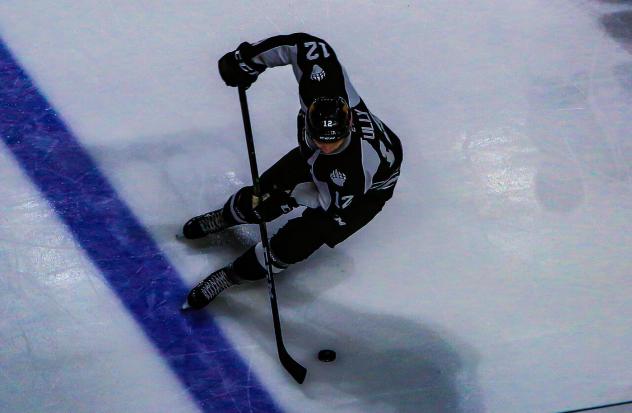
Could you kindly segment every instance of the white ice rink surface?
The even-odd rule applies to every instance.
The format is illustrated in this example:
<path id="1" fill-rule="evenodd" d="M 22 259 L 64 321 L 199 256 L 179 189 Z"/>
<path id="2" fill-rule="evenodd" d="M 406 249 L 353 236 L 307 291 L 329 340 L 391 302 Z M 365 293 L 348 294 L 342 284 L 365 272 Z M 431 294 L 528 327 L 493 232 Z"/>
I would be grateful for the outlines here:
<path id="1" fill-rule="evenodd" d="M 252 370 L 285 412 L 407 412 L 510 413 L 555 412 L 632 400 L 632 2 L 621 0 L 506 0 L 293 2 L 289 1 L 23 1 L 0 2 L 0 36 L 189 285 L 236 257 L 257 238 L 256 227 L 235 230 L 192 248 L 173 239 L 187 218 L 217 207 L 250 178 L 236 91 L 225 86 L 216 71 L 216 59 L 243 41 L 255 41 L 271 35 L 305 31 L 329 40 L 368 106 L 402 138 L 405 164 L 394 197 L 370 225 L 335 249 L 324 248 L 277 279 L 284 338 L 291 353 L 310 370 L 304 385 L 296 385 L 277 362 L 265 283 L 235 288 L 208 306 Z M 78 245 L 21 170 L 6 147 L 0 144 L 0 412 L 192 412 L 198 409 Z M 298 93 L 290 68 L 268 70 L 248 92 L 260 170 L 294 147 Z M 325 347 L 335 348 L 339 359 L 330 365 L 317 362 L 315 352 Z"/>

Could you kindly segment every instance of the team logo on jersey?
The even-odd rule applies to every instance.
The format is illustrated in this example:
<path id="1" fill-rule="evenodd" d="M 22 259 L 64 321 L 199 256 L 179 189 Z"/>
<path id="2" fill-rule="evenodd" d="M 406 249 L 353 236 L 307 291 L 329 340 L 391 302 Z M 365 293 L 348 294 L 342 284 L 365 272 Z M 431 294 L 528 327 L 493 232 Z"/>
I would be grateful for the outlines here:
<path id="1" fill-rule="evenodd" d="M 310 78 L 315 81 L 320 81 L 324 79 L 326 75 L 325 71 L 318 65 L 314 65 L 311 73 Z"/>
<path id="2" fill-rule="evenodd" d="M 332 182 L 338 186 L 342 187 L 344 184 L 346 180 L 346 175 L 335 168 L 330 175 Z"/>

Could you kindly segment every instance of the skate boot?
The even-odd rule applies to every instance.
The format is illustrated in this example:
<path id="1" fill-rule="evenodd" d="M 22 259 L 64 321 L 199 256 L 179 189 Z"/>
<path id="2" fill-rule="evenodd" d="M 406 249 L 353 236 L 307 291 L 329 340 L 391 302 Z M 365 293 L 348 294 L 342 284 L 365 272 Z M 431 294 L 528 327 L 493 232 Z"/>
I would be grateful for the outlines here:
<path id="1" fill-rule="evenodd" d="M 188 294 L 187 299 L 182 308 L 185 309 L 201 309 L 207 305 L 218 295 L 223 291 L 228 288 L 239 283 L 233 272 L 232 268 L 230 265 L 214 272 L 195 286 Z"/>
<path id="2" fill-rule="evenodd" d="M 236 224 L 228 221 L 224 218 L 223 209 L 219 209 L 214 211 L 191 218 L 183 227 L 183 234 L 186 239 L 198 239 L 210 234 L 215 233 L 233 226 Z"/>

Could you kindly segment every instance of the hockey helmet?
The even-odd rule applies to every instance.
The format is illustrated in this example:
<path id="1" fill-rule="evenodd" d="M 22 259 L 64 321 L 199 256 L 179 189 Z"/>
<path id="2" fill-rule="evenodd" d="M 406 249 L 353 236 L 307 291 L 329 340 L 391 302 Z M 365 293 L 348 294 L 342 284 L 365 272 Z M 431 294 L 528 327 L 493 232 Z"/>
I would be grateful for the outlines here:
<path id="1" fill-rule="evenodd" d="M 352 118 L 351 109 L 345 100 L 341 97 L 319 97 L 314 100 L 308 108 L 305 125 L 305 129 L 307 136 L 313 140 L 323 143 L 332 143 L 350 137 L 351 133 Z"/>

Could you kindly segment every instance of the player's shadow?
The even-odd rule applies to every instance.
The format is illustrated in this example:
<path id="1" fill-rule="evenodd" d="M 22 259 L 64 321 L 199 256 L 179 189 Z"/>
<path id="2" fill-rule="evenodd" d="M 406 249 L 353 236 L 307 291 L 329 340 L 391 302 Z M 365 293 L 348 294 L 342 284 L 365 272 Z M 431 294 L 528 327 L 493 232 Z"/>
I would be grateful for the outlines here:
<path id="1" fill-rule="evenodd" d="M 594 73 L 578 73 L 570 79 L 540 79 L 532 84 L 529 95 L 530 111 L 527 120 L 527 133 L 541 153 L 541 162 L 534 180 L 536 196 L 541 206 L 548 210 L 556 212 L 569 212 L 579 207 L 584 201 L 586 189 L 585 176 L 599 175 L 604 179 L 617 182 L 627 180 L 632 173 L 629 161 L 631 153 L 627 144 L 628 135 L 623 122 L 616 124 L 617 119 L 624 119 L 627 113 L 625 105 L 617 105 L 616 102 L 596 105 L 593 101 L 605 93 L 615 93 L 607 89 L 608 74 L 602 79 Z M 596 2 L 620 6 L 620 10 L 599 16 L 600 28 L 628 52 L 632 53 L 632 0 L 596 0 Z M 614 66 L 614 77 L 622 86 L 623 94 L 614 98 L 629 100 L 632 88 L 632 74 L 630 62 Z M 612 123 L 605 126 L 592 109 L 593 104 L 608 115 Z M 604 92 L 598 89 L 604 83 Z M 620 115 L 613 116 L 610 111 Z"/>
<path id="2" fill-rule="evenodd" d="M 632 53 L 632 8 L 627 10 L 623 10 L 603 15 L 600 19 L 601 26 L 605 32 L 615 40 L 626 50 L 630 53 Z M 632 2 L 626 3 L 632 6 Z"/>
<path id="3" fill-rule="evenodd" d="M 475 378 L 475 371 L 478 357 L 474 351 L 454 337 L 433 327 L 403 317 L 364 311 L 345 305 L 338 301 L 327 300 L 301 287 L 306 282 L 297 277 L 294 281 L 278 282 L 279 294 L 284 303 L 281 309 L 284 339 L 289 350 L 308 370 L 306 382 L 300 387 L 306 397 L 342 410 L 353 408 L 357 410 L 409 412 L 474 413 L 482 412 L 483 408 Z M 243 289 L 221 297 L 209 309 L 216 317 L 229 319 L 250 333 L 272 359 L 278 358 L 266 294 L 251 294 L 245 299 Z M 315 356 L 320 348 L 331 348 L 337 350 L 337 359 L 332 363 L 319 362 Z M 251 288 L 266 288 L 264 281 Z M 327 279 L 327 285 L 336 284 L 335 280 Z M 312 289 L 321 291 L 312 281 Z"/>

